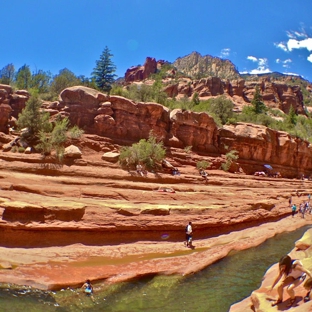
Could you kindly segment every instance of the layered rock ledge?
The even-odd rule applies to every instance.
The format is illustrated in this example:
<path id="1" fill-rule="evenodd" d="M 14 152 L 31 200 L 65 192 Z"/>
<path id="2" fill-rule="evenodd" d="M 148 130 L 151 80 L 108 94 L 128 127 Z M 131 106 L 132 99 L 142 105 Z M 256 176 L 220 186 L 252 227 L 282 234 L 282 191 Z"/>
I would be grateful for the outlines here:
<path id="1" fill-rule="evenodd" d="M 2 236 L 0 252 L 0 261 L 3 265 L 0 274 L 0 282 L 32 286 L 42 289 L 60 289 L 68 286 L 77 287 L 87 278 L 96 281 L 117 282 L 149 274 L 191 274 L 226 256 L 232 250 L 242 250 L 260 244 L 277 233 L 294 230 L 312 221 L 290 218 L 289 195 L 298 205 L 312 190 L 310 181 L 269 178 L 227 173 L 219 170 L 211 170 L 208 183 L 204 182 L 193 166 L 180 165 L 181 176 L 172 176 L 166 173 L 150 174 L 145 178 L 137 176 L 101 159 L 101 154 L 84 151 L 83 158 L 87 165 L 65 165 L 55 168 L 43 168 L 39 159 L 31 155 L 10 160 L 6 152 L 6 160 L 0 160 L 0 208 L 1 218 L 0 225 Z M 183 244 L 185 224 L 191 220 L 194 225 L 194 250 L 187 249 Z M 175 193 L 158 192 L 159 185 L 174 188 Z M 36 158 L 34 162 L 26 161 L 27 157 Z"/>

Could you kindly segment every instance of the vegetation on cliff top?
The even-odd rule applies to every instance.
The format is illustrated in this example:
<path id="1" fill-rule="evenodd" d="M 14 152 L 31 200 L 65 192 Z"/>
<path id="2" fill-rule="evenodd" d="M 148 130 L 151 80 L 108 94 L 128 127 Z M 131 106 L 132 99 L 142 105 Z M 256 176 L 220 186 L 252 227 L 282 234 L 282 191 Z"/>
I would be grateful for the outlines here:
<path id="1" fill-rule="evenodd" d="M 29 66 L 25 64 L 16 72 L 13 64 L 9 64 L 0 70 L 0 83 L 9 84 L 18 89 L 25 89 L 38 94 L 42 100 L 55 100 L 63 89 L 76 85 L 81 85 L 118 95 L 140 102 L 157 102 L 171 109 L 179 108 L 199 112 L 206 112 L 212 116 L 219 126 L 229 123 L 246 122 L 260 124 L 276 130 L 285 131 L 295 136 L 312 142 L 312 123 L 309 112 L 306 116 L 297 116 L 291 108 L 287 115 L 276 109 L 267 109 L 263 103 L 259 92 L 255 93 L 251 106 L 245 106 L 240 113 L 233 113 L 234 104 L 223 96 L 212 98 L 208 100 L 201 101 L 195 92 L 190 99 L 187 95 L 180 99 L 168 98 L 166 93 L 163 91 L 165 86 L 164 81 L 165 78 L 171 77 L 171 83 L 177 82 L 181 77 L 185 77 L 185 73 L 180 71 L 172 64 L 166 63 L 153 74 L 151 75 L 152 85 L 148 85 L 143 83 L 139 85 L 135 84 L 130 85 L 125 89 L 119 84 L 113 84 L 115 76 L 114 73 L 116 68 L 111 59 L 113 56 L 107 46 L 105 48 L 96 64 L 91 79 L 84 76 L 77 76 L 66 68 L 61 70 L 58 74 L 53 76 L 50 72 L 46 72 L 41 70 L 31 73 Z M 276 80 L 282 80 L 291 86 L 296 85 L 301 89 L 303 96 L 303 104 L 306 106 L 312 106 L 312 96 L 307 87 L 309 83 L 299 77 L 291 77 L 276 73 L 264 75 L 272 77 Z M 205 69 L 210 68 L 207 59 L 204 60 L 205 66 L 195 66 L 194 63 L 192 68 L 197 68 L 196 75 L 202 76 L 209 75 Z M 183 58 L 179 58 L 180 69 L 189 68 L 187 60 L 184 62 Z M 235 65 L 229 64 L 225 67 L 232 73 L 236 73 Z M 249 79 L 257 80 L 259 75 L 244 75 L 245 79 Z M 172 77 L 172 70 L 175 70 L 175 75 Z M 218 73 L 222 73 L 222 68 L 220 68 Z M 211 58 L 215 61 L 216 58 Z"/>

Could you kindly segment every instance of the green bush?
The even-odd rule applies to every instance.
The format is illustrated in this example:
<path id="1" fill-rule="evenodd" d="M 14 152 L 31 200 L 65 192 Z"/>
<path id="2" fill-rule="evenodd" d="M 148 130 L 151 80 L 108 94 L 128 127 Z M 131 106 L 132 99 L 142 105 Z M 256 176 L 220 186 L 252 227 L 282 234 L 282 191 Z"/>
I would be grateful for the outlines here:
<path id="1" fill-rule="evenodd" d="M 70 128 L 69 133 L 69 137 L 72 139 L 77 139 L 82 138 L 80 137 L 84 134 L 84 130 L 80 129 L 76 124 L 74 127 Z"/>
<path id="2" fill-rule="evenodd" d="M 115 84 L 112 87 L 112 88 L 110 92 L 111 95 L 116 95 L 121 96 L 127 98 L 129 98 L 129 94 L 128 90 L 124 89 L 122 86 Z"/>
<path id="3" fill-rule="evenodd" d="M 229 119 L 233 117 L 233 111 L 234 105 L 232 101 L 228 99 L 224 96 L 219 96 L 219 97 L 211 99 L 209 112 L 216 116 L 220 120 L 221 120 L 222 125 L 226 124 L 228 120 Z"/>
<path id="4" fill-rule="evenodd" d="M 192 146 L 187 146 L 184 148 L 184 152 L 187 154 L 189 154 L 191 152 L 192 148 Z"/>
<path id="5" fill-rule="evenodd" d="M 232 150 L 226 154 L 226 162 L 222 164 L 221 165 L 222 170 L 227 171 L 229 170 L 233 162 L 234 161 L 238 159 L 239 158 L 238 151 L 236 150 Z"/>
<path id="6" fill-rule="evenodd" d="M 210 165 L 211 164 L 207 161 L 203 160 L 202 161 L 198 161 L 196 164 L 196 168 L 199 170 L 203 169 L 201 170 L 203 170 L 207 169 Z"/>
<path id="7" fill-rule="evenodd" d="M 156 169 L 161 163 L 161 162 L 165 157 L 166 152 L 163 146 L 163 142 L 158 142 L 155 136 L 151 132 L 148 140 L 142 139 L 138 142 L 129 147 L 122 147 L 120 154 L 119 161 L 122 166 L 133 167 L 140 163 L 144 164 L 147 169 Z"/>
<path id="8" fill-rule="evenodd" d="M 63 118 L 65 119 L 58 118 L 55 122 L 54 126 L 51 132 L 48 132 L 40 131 L 39 138 L 39 143 L 35 147 L 45 155 L 49 155 L 54 150 L 57 157 L 59 161 L 62 161 L 64 153 L 64 145 L 67 139 L 67 133 L 68 125 L 69 123 L 68 118 Z"/>
<path id="9" fill-rule="evenodd" d="M 18 117 L 17 124 L 19 129 L 28 128 L 22 135 L 23 139 L 30 145 L 38 140 L 38 136 L 40 131 L 48 132 L 51 131 L 52 126 L 49 120 L 49 113 L 45 113 L 41 111 L 41 100 L 39 99 L 37 94 L 33 94 L 27 102 L 25 107 Z"/>

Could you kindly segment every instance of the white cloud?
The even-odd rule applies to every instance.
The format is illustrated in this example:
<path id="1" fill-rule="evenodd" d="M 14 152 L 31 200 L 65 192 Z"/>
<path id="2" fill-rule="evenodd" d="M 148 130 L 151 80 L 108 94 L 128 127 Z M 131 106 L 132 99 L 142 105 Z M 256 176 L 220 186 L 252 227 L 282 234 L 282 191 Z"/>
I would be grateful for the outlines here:
<path id="1" fill-rule="evenodd" d="M 275 47 L 279 48 L 286 52 L 288 51 L 286 44 L 282 42 L 278 43 L 274 43 Z"/>
<path id="2" fill-rule="evenodd" d="M 287 31 L 286 34 L 288 38 L 295 39 L 296 38 L 295 34 L 291 31 Z"/>
<path id="3" fill-rule="evenodd" d="M 272 71 L 268 68 L 256 68 L 258 69 L 254 69 L 249 72 L 251 74 L 258 74 L 271 73 Z"/>
<path id="4" fill-rule="evenodd" d="M 225 58 L 229 56 L 230 54 L 230 50 L 231 52 L 230 48 L 226 48 L 222 49 L 220 53 L 220 57 Z"/>
<path id="5" fill-rule="evenodd" d="M 295 37 L 307 38 L 307 34 L 304 32 L 299 32 L 295 31 L 294 34 L 297 36 Z"/>
<path id="6" fill-rule="evenodd" d="M 255 57 L 253 56 L 247 56 L 247 59 L 253 61 L 253 62 L 257 62 L 259 60 Z"/>
<path id="7" fill-rule="evenodd" d="M 252 70 L 248 72 L 251 74 L 259 74 L 270 73 L 271 71 L 269 68 L 268 63 L 268 59 L 266 58 L 257 58 L 253 56 L 248 56 L 247 59 L 253 62 L 257 62 L 258 63 L 258 67 L 256 69 L 252 69 Z"/>
<path id="8" fill-rule="evenodd" d="M 283 74 L 287 75 L 296 76 L 301 76 L 296 73 L 287 72 L 283 72 Z"/>
<path id="9" fill-rule="evenodd" d="M 289 68 L 289 64 L 292 63 L 292 59 L 289 59 L 289 58 L 285 60 L 282 60 L 278 58 L 275 62 L 278 64 L 283 64 L 281 65 L 285 68 Z"/>
<path id="10" fill-rule="evenodd" d="M 286 33 L 288 38 L 289 38 L 287 42 L 274 43 L 274 46 L 281 49 L 286 52 L 291 52 L 295 50 L 296 49 L 305 49 L 310 52 L 312 51 L 312 38 L 309 37 L 305 31 L 303 27 L 300 31 L 287 31 Z M 283 67 L 288 67 L 287 63 L 290 63 L 291 61 L 285 63 L 278 59 L 277 58 L 276 63 L 283 63 Z M 307 58 L 308 61 L 312 63 L 312 54 L 310 54 Z"/>
<path id="11" fill-rule="evenodd" d="M 283 65 L 281 65 L 285 68 L 289 68 L 289 64 L 293 62 L 292 61 L 291 59 L 285 59 L 287 60 L 283 61 Z"/>
<path id="12" fill-rule="evenodd" d="M 287 45 L 288 50 L 291 51 L 294 49 L 307 49 L 308 51 L 312 51 L 312 38 L 307 38 L 302 40 L 290 39 L 288 40 Z"/>

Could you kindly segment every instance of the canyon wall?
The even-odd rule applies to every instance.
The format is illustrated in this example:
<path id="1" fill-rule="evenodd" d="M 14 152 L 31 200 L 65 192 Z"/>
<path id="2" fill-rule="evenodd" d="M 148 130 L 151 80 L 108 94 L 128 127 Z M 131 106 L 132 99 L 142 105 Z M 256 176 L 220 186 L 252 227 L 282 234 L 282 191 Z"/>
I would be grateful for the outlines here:
<path id="1" fill-rule="evenodd" d="M 95 134 L 115 140 L 120 143 L 132 143 L 148 137 L 151 131 L 169 147 L 182 148 L 192 146 L 193 151 L 206 156 L 218 156 L 227 154 L 230 150 L 237 150 L 239 155 L 238 162 L 246 173 L 253 173 L 259 170 L 263 170 L 263 164 L 269 163 L 285 177 L 296 177 L 302 174 L 308 175 L 312 174 L 312 148 L 309 143 L 298 138 L 291 137 L 288 133 L 276 131 L 263 126 L 245 123 L 238 123 L 234 125 L 226 125 L 219 129 L 212 117 L 205 113 L 198 113 L 179 109 L 171 110 L 157 103 L 138 103 L 119 96 L 109 96 L 87 87 L 76 86 L 63 90 L 57 102 L 45 103 L 43 107 L 53 115 L 58 114 L 69 118 L 72 125 L 77 125 L 88 133 Z M 6 98 L 5 102 L 0 102 L 0 109 L 9 113 L 1 114 L 0 125 L 3 132 L 8 128 L 10 108 L 16 116 L 20 110 L 15 106 L 16 101 L 11 102 Z"/>

